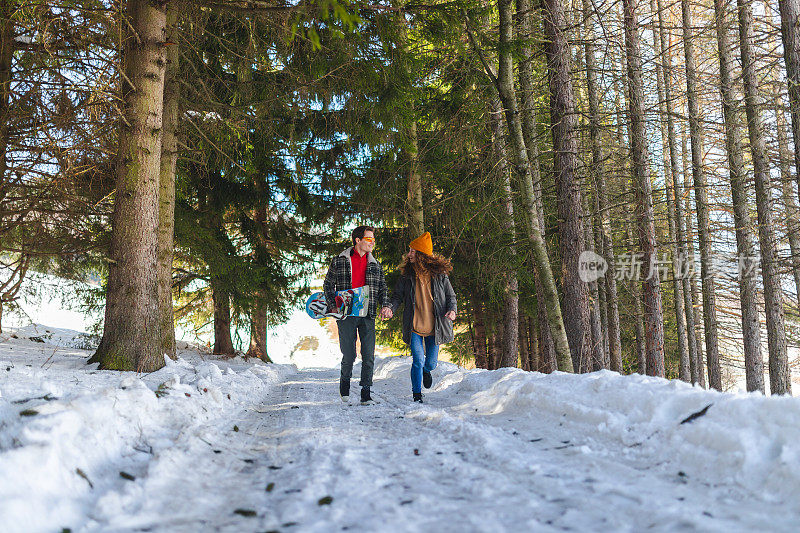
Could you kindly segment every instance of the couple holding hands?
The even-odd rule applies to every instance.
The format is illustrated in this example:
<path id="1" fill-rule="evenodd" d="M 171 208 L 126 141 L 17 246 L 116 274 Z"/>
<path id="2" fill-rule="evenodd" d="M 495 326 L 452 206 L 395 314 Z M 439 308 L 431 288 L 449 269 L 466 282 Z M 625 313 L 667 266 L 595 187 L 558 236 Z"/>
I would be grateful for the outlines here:
<path id="1" fill-rule="evenodd" d="M 448 276 L 453 269 L 448 259 L 433 252 L 431 235 L 427 232 L 412 241 L 399 266 L 400 276 L 390 299 L 381 265 L 371 253 L 375 246 L 374 227 L 360 226 L 351 232 L 352 245 L 332 260 L 323 285 L 323 290 L 329 307 L 333 307 L 337 291 L 369 285 L 371 296 L 367 316 L 361 317 L 349 316 L 337 321 L 340 347 L 342 354 L 339 394 L 346 403 L 349 399 L 350 381 L 356 354 L 356 335 L 360 340 L 362 363 L 360 384 L 362 404 L 373 403 L 370 392 L 374 368 L 375 324 L 376 315 L 388 320 L 403 305 L 402 333 L 404 342 L 410 346 L 412 356 L 411 379 L 413 401 L 422 403 L 422 387 L 429 388 L 432 384 L 432 370 L 437 366 L 439 345 L 453 341 L 453 323 L 456 317 L 457 306 L 454 292 Z"/>

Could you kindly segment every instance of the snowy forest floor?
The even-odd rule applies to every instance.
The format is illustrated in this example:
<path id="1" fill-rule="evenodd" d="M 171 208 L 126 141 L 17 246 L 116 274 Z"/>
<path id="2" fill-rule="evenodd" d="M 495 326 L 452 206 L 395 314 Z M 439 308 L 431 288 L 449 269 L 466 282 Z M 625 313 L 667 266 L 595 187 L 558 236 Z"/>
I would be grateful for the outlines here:
<path id="1" fill-rule="evenodd" d="M 84 338 L 69 331 L 29 327 L 2 337 L 0 359 L 0 530 L 5 531 L 276 531 L 798 531 L 800 521 L 800 399 L 768 398 L 754 394 L 722 394 L 660 379 L 601 372 L 585 375 L 527 373 L 513 368 L 495 371 L 469 370 L 441 362 L 423 405 L 411 403 L 408 356 L 378 359 L 373 394 L 378 404 L 363 406 L 357 402 L 357 378 L 349 405 L 338 398 L 338 367 L 301 369 L 289 364 L 270 365 L 239 359 L 220 361 L 189 347 L 163 369 L 148 375 L 98 371 L 85 364 Z M 322 341 L 316 350 L 336 352 Z"/>

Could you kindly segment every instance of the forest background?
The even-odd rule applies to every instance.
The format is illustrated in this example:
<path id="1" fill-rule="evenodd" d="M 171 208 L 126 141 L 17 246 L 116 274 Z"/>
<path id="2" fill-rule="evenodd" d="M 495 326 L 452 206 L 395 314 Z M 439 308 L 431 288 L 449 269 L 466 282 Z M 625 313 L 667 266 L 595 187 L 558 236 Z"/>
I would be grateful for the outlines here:
<path id="1" fill-rule="evenodd" d="M 155 370 L 175 353 L 175 320 L 194 329 L 213 324 L 213 353 L 232 356 L 239 349 L 268 361 L 265 331 L 297 307 L 358 223 L 376 226 L 377 254 L 392 282 L 408 241 L 426 230 L 432 232 L 436 250 L 451 259 L 460 312 L 453 359 L 485 368 L 515 366 L 534 371 L 586 372 L 602 368 L 675 378 L 719 389 L 732 387 L 743 373 L 747 389 L 791 394 L 790 364 L 795 351 L 800 280 L 800 236 L 797 231 L 800 118 L 800 0 L 596 1 L 527 0 L 357 3 L 328 0 L 286 3 L 255 0 L 126 0 L 1 0 L 0 11 L 0 241 L 3 262 L 0 304 L 13 307 L 26 273 L 35 270 L 78 280 L 100 279 L 101 290 L 86 293 L 83 305 L 103 308 L 102 338 L 92 360 L 109 369 Z M 609 268 L 605 276 L 585 282 L 586 257 Z M 399 344 L 397 318 L 382 327 L 381 342 Z M 249 331 L 249 345 L 237 346 L 232 331 Z"/>

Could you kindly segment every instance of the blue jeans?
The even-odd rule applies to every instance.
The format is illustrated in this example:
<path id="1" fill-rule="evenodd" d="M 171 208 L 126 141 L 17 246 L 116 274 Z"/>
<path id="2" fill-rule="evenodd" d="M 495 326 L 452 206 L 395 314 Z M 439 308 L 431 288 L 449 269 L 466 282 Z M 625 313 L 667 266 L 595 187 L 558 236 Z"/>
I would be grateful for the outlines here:
<path id="1" fill-rule="evenodd" d="M 423 337 L 411 331 L 410 347 L 412 356 L 411 376 L 412 388 L 412 393 L 420 393 L 422 386 L 422 376 L 423 370 L 430 372 L 437 367 L 439 346 L 435 342 L 435 335 L 431 335 Z"/>

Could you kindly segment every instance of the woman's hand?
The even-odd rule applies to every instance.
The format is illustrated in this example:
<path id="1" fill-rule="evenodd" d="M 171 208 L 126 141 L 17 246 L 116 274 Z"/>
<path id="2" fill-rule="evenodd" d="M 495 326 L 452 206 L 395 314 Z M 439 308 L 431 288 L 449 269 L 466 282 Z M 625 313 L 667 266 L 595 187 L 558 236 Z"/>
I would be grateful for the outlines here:
<path id="1" fill-rule="evenodd" d="M 456 317 L 456 312 L 451 310 L 446 313 L 445 316 L 446 317 L 452 321 L 455 321 Z"/>
<path id="2" fill-rule="evenodd" d="M 386 320 L 387 319 L 391 319 L 393 315 L 393 311 L 388 306 L 381 308 L 379 315 L 382 319 Z"/>

